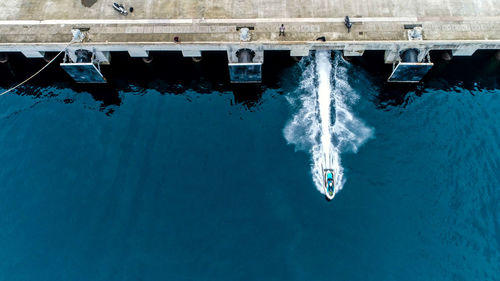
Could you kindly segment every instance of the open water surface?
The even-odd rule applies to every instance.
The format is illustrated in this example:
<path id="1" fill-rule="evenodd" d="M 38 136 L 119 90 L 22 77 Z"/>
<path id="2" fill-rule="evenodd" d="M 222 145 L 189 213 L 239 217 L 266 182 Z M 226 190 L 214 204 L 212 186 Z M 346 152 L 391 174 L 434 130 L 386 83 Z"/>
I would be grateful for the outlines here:
<path id="1" fill-rule="evenodd" d="M 332 88 L 358 97 L 349 103 L 349 111 L 371 132 L 356 148 L 339 150 L 343 172 L 343 187 L 329 203 L 316 187 L 310 143 L 292 142 L 286 131 L 303 104 L 294 102 L 300 95 L 308 63 L 314 63 L 314 57 L 295 64 L 285 55 L 266 56 L 263 85 L 259 87 L 228 87 L 224 55 L 208 54 L 199 65 L 177 56 L 157 55 L 151 66 L 115 53 L 112 67 L 103 67 L 109 85 L 87 86 L 75 85 L 57 66 L 51 67 L 29 84 L 0 99 L 0 280 L 500 280 L 500 67 L 490 53 L 480 53 L 471 58 L 456 58 L 451 62 L 437 64 L 421 84 L 414 86 L 394 86 L 384 82 L 389 70 L 381 66 L 381 56 L 372 54 L 349 63 L 328 57 L 334 73 L 340 61 L 344 75 L 340 78 L 332 74 Z M 5 89 L 38 69 L 43 63 L 12 55 L 9 64 L 0 65 L 0 88 Z M 335 102 L 330 106 L 335 117 Z"/>

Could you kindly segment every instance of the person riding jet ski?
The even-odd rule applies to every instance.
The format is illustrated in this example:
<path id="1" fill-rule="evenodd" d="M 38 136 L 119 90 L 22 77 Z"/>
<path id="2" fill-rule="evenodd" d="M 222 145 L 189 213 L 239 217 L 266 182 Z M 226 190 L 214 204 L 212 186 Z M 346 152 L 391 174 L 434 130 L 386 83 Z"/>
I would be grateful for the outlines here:
<path id="1" fill-rule="evenodd" d="M 324 169 L 324 182 L 325 194 L 328 200 L 329 200 L 333 199 L 334 195 L 335 184 L 334 179 L 334 174 L 333 169 Z"/>

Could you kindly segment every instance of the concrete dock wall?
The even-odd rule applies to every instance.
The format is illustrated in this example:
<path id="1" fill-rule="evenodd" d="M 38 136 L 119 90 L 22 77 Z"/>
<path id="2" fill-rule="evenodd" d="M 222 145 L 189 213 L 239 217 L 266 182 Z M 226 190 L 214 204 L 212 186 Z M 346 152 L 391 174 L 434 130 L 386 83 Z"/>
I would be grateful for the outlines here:
<path id="1" fill-rule="evenodd" d="M 43 57 L 45 52 L 54 52 L 62 50 L 72 38 L 72 30 L 81 30 L 85 35 L 84 41 L 70 45 L 67 52 L 70 59 L 74 59 L 74 52 L 81 48 L 95 53 L 96 63 L 108 63 L 109 52 L 126 51 L 133 57 L 147 57 L 149 51 L 181 51 L 185 57 L 199 57 L 203 51 L 227 51 L 229 63 L 236 63 L 235 55 L 238 50 L 246 48 L 255 52 L 259 63 L 263 62 L 263 51 L 281 50 L 290 51 L 290 56 L 305 56 L 314 50 L 342 50 L 345 56 L 360 56 L 367 50 L 384 50 L 386 63 L 399 62 L 401 52 L 408 49 L 418 49 L 418 62 L 423 61 L 431 50 L 449 50 L 453 56 L 468 56 L 481 49 L 491 49 L 500 50 L 500 7 L 492 1 L 470 0 L 455 1 L 445 0 L 386 1 L 382 0 L 361 1 L 357 0 L 321 0 L 315 1 L 281 0 L 217 1 L 173 0 L 123 1 L 126 8 L 134 5 L 134 12 L 125 17 L 111 8 L 112 0 L 99 0 L 89 6 L 82 5 L 85 1 L 54 0 L 50 1 L 28 0 L 3 0 L 0 4 L 0 53 L 19 52 L 30 58 Z M 348 30 L 344 24 L 345 15 L 349 15 L 353 26 Z M 285 28 L 285 37 L 279 34 L 281 23 Z M 417 40 L 409 35 L 412 31 L 418 31 Z M 243 39 L 241 31 L 248 27 L 248 33 Z M 323 36 L 324 41 L 316 41 Z"/>

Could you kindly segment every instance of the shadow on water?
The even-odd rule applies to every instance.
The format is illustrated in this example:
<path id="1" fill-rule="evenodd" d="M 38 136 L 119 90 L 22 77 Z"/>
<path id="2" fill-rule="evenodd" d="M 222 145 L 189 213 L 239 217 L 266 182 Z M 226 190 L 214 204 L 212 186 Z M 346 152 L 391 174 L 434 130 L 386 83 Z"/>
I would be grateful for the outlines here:
<path id="1" fill-rule="evenodd" d="M 436 61 L 435 66 L 430 70 L 424 82 L 426 87 L 435 88 L 443 88 L 452 89 L 458 86 L 468 90 L 474 90 L 480 88 L 488 90 L 494 89 L 498 89 L 500 85 L 500 62 L 495 57 L 495 51 L 487 50 L 481 50 L 476 52 L 473 56 L 459 57 L 455 56 L 452 60 L 448 62 L 444 61 L 438 57 L 433 59 Z"/>
<path id="2" fill-rule="evenodd" d="M 231 86 L 234 97 L 234 104 L 241 104 L 251 110 L 259 105 L 261 101 L 263 90 L 263 86 L 256 84 L 235 84 Z"/>
<path id="3" fill-rule="evenodd" d="M 101 65 L 101 70 L 108 83 L 102 84 L 76 84 L 59 66 L 62 56 L 36 77 L 18 89 L 17 94 L 41 98 L 56 95 L 58 91 L 43 91 L 44 88 L 59 89 L 69 89 L 78 93 L 88 92 L 97 101 L 101 103 L 101 108 L 104 112 L 108 106 L 120 106 L 122 99 L 120 92 L 142 95 L 147 94 L 151 89 L 163 94 L 182 94 L 189 90 L 202 94 L 209 94 L 215 92 L 231 92 L 235 95 L 232 104 L 240 104 L 251 110 L 260 104 L 263 91 L 268 88 L 277 89 L 281 88 L 281 73 L 288 67 L 293 66 L 295 62 L 290 57 L 287 52 L 272 52 L 266 53 L 266 62 L 263 66 L 263 84 L 230 84 L 227 64 L 227 56 L 225 52 L 203 52 L 203 57 L 201 61 L 183 57 L 181 52 L 150 52 L 152 61 L 148 63 L 141 58 L 131 58 L 127 52 L 113 52 L 111 65 Z M 43 67 L 47 63 L 42 59 L 28 59 L 19 53 L 10 53 L 8 62 L 0 65 L 0 74 L 3 78 L 0 82 L 0 86 L 6 89 L 15 85 Z M 72 103 L 72 98 L 62 100 L 66 103 Z M 57 53 L 50 53 L 49 56 L 53 56 Z"/>
<path id="4" fill-rule="evenodd" d="M 57 89 L 69 89 L 77 93 L 88 93 L 99 103 L 102 111 L 112 113 L 107 107 L 121 106 L 123 95 L 129 94 L 144 95 L 153 90 L 163 94 L 182 94 L 189 90 L 202 94 L 208 94 L 216 92 L 232 92 L 234 96 L 232 105 L 242 105 L 249 110 L 253 110 L 260 105 L 262 96 L 266 89 L 276 89 L 278 93 L 283 93 L 289 87 L 290 79 L 283 79 L 284 72 L 297 63 L 285 52 L 266 52 L 263 67 L 262 84 L 230 84 L 226 52 L 213 52 L 203 52 L 203 57 L 201 61 L 183 57 L 181 52 L 150 52 L 152 60 L 149 64 L 141 58 L 131 58 L 127 52 L 112 52 L 112 65 L 102 65 L 101 70 L 109 83 L 103 84 L 77 84 L 59 67 L 62 57 L 25 85 L 18 89 L 17 94 L 41 98 L 53 97 L 59 95 Z M 494 51 L 478 51 L 471 57 L 455 57 L 450 61 L 444 61 L 440 52 L 431 52 L 431 57 L 435 65 L 420 83 L 414 84 L 388 83 L 387 79 L 393 67 L 383 62 L 384 51 L 366 51 L 362 57 L 349 58 L 349 62 L 354 66 L 351 75 L 363 77 L 377 90 L 374 101 L 379 108 L 384 109 L 395 106 L 404 107 L 429 88 L 451 90 L 459 87 L 466 90 L 495 89 L 500 87 L 500 62 L 494 57 Z M 19 53 L 10 53 L 8 62 L 0 64 L 0 87 L 5 89 L 15 85 L 40 69 L 46 62 L 42 59 L 28 59 Z M 62 102 L 71 103 L 72 98 L 64 98 Z M 360 76 L 359 71 L 365 72 Z M 53 56 L 57 53 L 49 53 Z"/>
<path id="5" fill-rule="evenodd" d="M 420 96 L 429 89 L 436 89 L 452 91 L 458 87 L 470 91 L 481 89 L 489 90 L 500 88 L 500 62 L 495 57 L 495 51 L 489 50 L 481 50 L 476 52 L 473 56 L 455 57 L 450 61 L 445 61 L 442 57 L 442 52 L 438 51 L 431 52 L 431 60 L 434 64 L 433 68 L 431 69 L 420 83 L 390 83 L 386 81 L 392 70 L 392 65 L 383 63 L 383 51 L 367 51 L 363 56 L 350 59 L 350 63 L 364 70 L 371 81 L 373 85 L 377 85 L 377 95 L 375 98 L 375 103 L 379 108 L 384 109 L 391 107 L 405 107 L 416 97 Z"/>
<path id="6" fill-rule="evenodd" d="M 97 101 L 101 103 L 101 109 L 113 105 L 120 105 L 121 101 L 118 92 L 112 83 L 108 84 L 77 84 L 59 67 L 59 63 L 62 61 L 62 57 L 60 57 L 38 75 L 24 85 L 18 88 L 16 92 L 18 95 L 29 96 L 36 98 L 41 98 L 54 97 L 58 95 L 58 89 L 70 89 L 77 93 L 87 92 Z M 47 62 L 43 59 L 26 59 L 22 54 L 13 53 L 9 55 L 9 62 L 0 65 L 0 76 L 4 78 L 0 80 L 0 86 L 5 89 L 15 86 L 43 67 Z M 66 98 L 61 100 L 67 104 L 72 102 L 72 98 Z M 47 56 L 55 56 L 57 53 L 51 53 Z"/>

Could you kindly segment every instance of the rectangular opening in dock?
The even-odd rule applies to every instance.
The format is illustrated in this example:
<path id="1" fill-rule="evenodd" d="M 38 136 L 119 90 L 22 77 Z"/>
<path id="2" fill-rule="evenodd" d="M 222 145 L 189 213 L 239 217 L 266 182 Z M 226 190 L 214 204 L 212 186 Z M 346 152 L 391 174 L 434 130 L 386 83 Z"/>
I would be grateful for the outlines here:
<path id="1" fill-rule="evenodd" d="M 229 70 L 231 83 L 261 83 L 262 79 L 262 63 L 229 63 Z"/>
<path id="2" fill-rule="evenodd" d="M 400 62 L 396 66 L 388 79 L 388 82 L 415 83 L 418 83 L 432 67 L 434 63 L 414 63 Z"/>
<path id="3" fill-rule="evenodd" d="M 61 67 L 78 83 L 106 83 L 105 79 L 97 67 L 92 63 L 60 63 Z"/>

